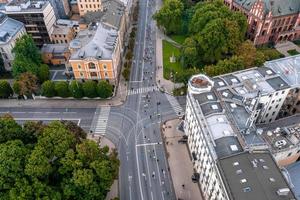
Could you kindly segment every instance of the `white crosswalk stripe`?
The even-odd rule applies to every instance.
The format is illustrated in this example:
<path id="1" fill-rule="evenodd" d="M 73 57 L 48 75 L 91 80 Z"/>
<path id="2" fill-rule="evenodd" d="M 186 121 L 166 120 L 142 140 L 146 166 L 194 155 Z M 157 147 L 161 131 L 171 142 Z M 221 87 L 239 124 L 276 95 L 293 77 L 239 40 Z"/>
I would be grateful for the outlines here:
<path id="1" fill-rule="evenodd" d="M 152 86 L 150 87 L 144 87 L 136 89 L 133 89 L 128 91 L 128 95 L 133 95 L 138 94 L 145 93 L 153 91 L 157 91 L 159 90 L 157 86 Z"/>
<path id="2" fill-rule="evenodd" d="M 183 109 L 182 108 L 175 97 L 165 93 L 166 96 L 173 109 L 178 116 L 182 116 L 184 113 Z"/>
<path id="3" fill-rule="evenodd" d="M 99 135 L 105 134 L 107 125 L 107 121 L 109 116 L 110 111 L 110 107 L 101 107 L 100 110 L 98 118 L 96 123 L 95 132 L 93 133 L 97 134 L 101 134 Z"/>

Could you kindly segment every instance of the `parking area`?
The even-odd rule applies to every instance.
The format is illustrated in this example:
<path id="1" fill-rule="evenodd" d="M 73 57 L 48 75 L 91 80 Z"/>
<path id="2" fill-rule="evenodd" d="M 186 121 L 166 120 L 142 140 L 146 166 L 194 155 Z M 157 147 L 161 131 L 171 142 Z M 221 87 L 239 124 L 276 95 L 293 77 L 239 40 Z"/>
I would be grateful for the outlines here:
<path id="1" fill-rule="evenodd" d="M 186 200 L 201 200 L 203 199 L 201 194 L 200 189 L 197 183 L 193 183 L 191 178 L 193 174 L 193 167 L 191 159 L 189 155 L 187 145 L 183 143 L 178 143 L 178 140 L 182 139 L 183 133 L 177 130 L 177 126 L 179 125 L 179 119 L 175 119 L 170 121 L 166 122 L 163 132 L 164 139 L 167 152 L 168 161 L 172 178 L 173 183 L 177 199 Z"/>

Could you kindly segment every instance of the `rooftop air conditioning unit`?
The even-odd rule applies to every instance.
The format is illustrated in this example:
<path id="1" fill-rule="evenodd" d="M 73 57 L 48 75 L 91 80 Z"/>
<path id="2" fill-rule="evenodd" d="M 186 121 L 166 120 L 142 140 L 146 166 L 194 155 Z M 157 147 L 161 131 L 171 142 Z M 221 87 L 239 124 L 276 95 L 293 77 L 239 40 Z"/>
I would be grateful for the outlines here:
<path id="1" fill-rule="evenodd" d="M 277 194 L 280 196 L 287 196 L 289 194 L 290 190 L 289 188 L 281 188 L 277 190 Z"/>

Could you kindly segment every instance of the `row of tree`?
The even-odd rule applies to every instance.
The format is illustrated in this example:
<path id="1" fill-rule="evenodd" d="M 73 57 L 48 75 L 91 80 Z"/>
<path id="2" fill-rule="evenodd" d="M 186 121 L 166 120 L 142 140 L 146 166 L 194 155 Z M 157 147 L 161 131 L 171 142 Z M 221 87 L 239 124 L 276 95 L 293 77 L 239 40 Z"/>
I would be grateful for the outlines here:
<path id="1" fill-rule="evenodd" d="M 13 200 L 20 199 L 54 199 L 58 200 L 62 199 L 67 200 L 90 200 L 95 199 L 104 200 L 114 180 L 118 175 L 119 162 L 116 151 L 109 152 L 109 147 L 100 148 L 94 141 L 86 139 L 86 133 L 74 123 L 69 121 L 53 122 L 47 125 L 37 122 L 27 122 L 22 126 L 18 125 L 11 116 L 5 116 L 0 118 L 0 193 L 1 199 L 9 199 Z"/>
<path id="2" fill-rule="evenodd" d="M 111 85 L 106 81 L 100 81 L 98 84 L 94 81 L 90 80 L 83 83 L 74 80 L 69 83 L 64 81 L 55 82 L 51 81 L 48 80 L 43 83 L 41 89 L 42 95 L 46 96 L 47 97 L 52 97 L 57 96 L 66 98 L 71 96 L 75 98 L 80 98 L 84 97 L 95 98 L 95 97 L 106 98 L 111 97 L 113 93 L 113 86 Z"/>

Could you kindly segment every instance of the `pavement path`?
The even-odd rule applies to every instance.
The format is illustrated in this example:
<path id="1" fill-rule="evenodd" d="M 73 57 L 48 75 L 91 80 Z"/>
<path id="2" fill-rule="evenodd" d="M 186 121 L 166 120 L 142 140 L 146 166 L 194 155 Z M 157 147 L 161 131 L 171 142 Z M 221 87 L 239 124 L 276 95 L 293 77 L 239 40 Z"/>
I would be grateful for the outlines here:
<path id="1" fill-rule="evenodd" d="M 288 42 L 279 43 L 275 45 L 276 50 L 280 52 L 282 54 L 287 57 L 287 56 L 291 56 L 287 51 L 291 50 L 295 50 L 294 49 L 298 51 L 300 54 L 300 47 L 294 44 L 293 42 L 287 41 Z"/>

